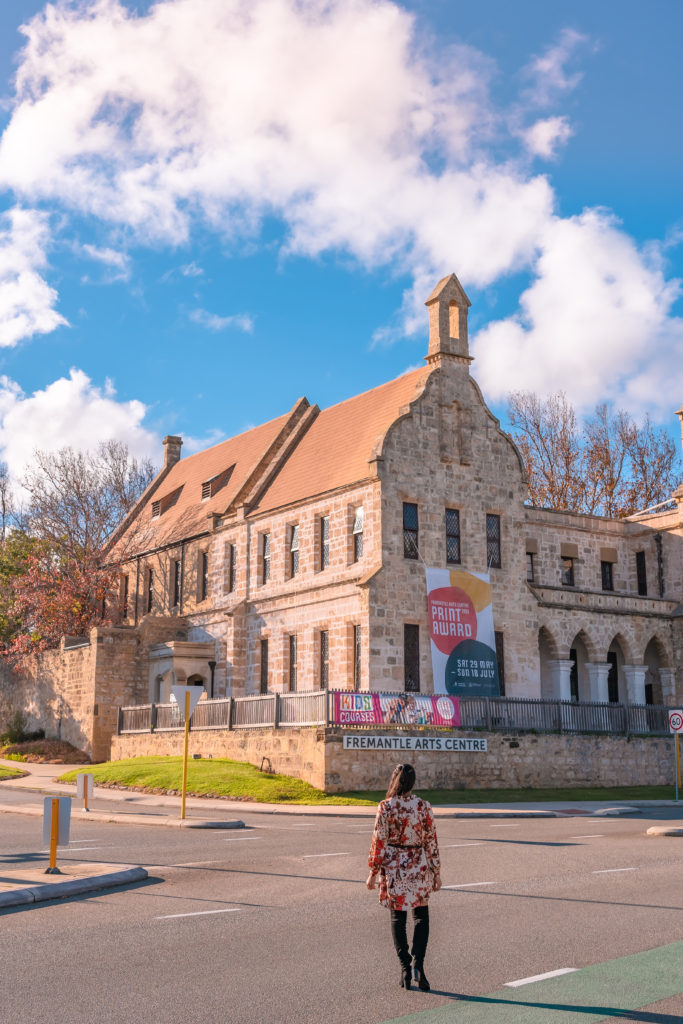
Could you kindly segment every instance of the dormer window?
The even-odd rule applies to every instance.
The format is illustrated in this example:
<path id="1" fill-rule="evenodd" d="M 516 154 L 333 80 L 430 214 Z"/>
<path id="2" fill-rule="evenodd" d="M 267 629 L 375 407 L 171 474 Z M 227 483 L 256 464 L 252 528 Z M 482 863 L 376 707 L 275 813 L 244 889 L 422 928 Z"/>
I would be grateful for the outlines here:
<path id="1" fill-rule="evenodd" d="M 152 518 L 158 518 L 170 508 L 176 504 L 182 490 L 182 485 L 173 491 L 161 498 L 153 501 L 151 504 L 151 514 Z"/>
<path id="2" fill-rule="evenodd" d="M 202 483 L 201 488 L 201 500 L 204 501 L 209 499 L 214 496 L 217 492 L 225 486 L 230 478 L 234 469 L 234 464 L 227 469 L 207 480 Z"/>

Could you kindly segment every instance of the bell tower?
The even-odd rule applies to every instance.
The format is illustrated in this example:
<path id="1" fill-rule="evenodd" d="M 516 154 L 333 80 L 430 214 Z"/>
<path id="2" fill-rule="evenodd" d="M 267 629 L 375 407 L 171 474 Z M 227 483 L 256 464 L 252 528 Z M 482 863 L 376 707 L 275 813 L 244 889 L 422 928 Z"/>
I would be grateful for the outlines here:
<path id="1" fill-rule="evenodd" d="M 428 309 L 429 319 L 429 340 L 428 353 L 425 358 L 429 365 L 440 362 L 445 357 L 461 363 L 469 364 L 472 360 L 469 354 L 468 341 L 468 310 L 471 304 L 455 274 L 450 274 L 439 282 L 425 303 Z"/>

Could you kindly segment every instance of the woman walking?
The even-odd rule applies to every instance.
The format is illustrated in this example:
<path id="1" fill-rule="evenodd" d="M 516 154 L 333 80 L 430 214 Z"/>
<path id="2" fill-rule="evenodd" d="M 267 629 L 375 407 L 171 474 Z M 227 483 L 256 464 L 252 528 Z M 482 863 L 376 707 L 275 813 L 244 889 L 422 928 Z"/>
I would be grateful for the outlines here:
<path id="1" fill-rule="evenodd" d="M 399 764 L 393 771 L 385 799 L 379 804 L 369 856 L 370 873 L 365 886 L 371 890 L 375 888 L 379 875 L 379 901 L 390 910 L 393 942 L 401 965 L 401 987 L 411 988 L 411 957 L 416 980 L 420 989 L 429 992 L 430 986 L 424 972 L 424 961 L 429 933 L 429 895 L 441 889 L 439 852 L 431 805 L 412 793 L 416 776 L 412 764 Z M 407 934 L 407 910 L 412 908 L 414 925 L 412 947 L 409 953 Z"/>

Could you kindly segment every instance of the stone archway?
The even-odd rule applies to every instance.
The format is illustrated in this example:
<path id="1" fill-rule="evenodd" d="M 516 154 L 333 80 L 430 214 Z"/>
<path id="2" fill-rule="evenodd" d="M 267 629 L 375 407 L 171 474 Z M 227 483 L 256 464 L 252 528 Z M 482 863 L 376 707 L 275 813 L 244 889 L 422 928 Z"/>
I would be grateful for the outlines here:
<path id="1" fill-rule="evenodd" d="M 587 665 L 591 663 L 590 648 L 590 642 L 584 631 L 580 630 L 571 642 L 569 652 L 569 659 L 573 662 L 570 677 L 571 699 L 577 702 L 588 702 L 592 699 L 590 681 Z"/>
<path id="2" fill-rule="evenodd" d="M 668 704 L 673 695 L 670 676 L 674 675 L 668 664 L 668 659 L 666 649 L 660 638 L 655 635 L 647 643 L 643 656 L 643 662 L 646 666 L 645 685 L 645 704 L 663 705 Z"/>
<path id="3" fill-rule="evenodd" d="M 538 638 L 540 677 L 540 695 L 542 699 L 554 699 L 553 682 L 550 662 L 558 660 L 559 652 L 557 643 L 550 630 L 543 625 L 539 630 Z"/>

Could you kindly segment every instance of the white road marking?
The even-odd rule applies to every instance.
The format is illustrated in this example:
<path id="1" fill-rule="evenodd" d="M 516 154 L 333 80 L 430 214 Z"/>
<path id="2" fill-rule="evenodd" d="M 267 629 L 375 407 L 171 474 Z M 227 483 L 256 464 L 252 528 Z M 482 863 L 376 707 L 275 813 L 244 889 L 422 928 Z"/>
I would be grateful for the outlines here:
<path id="1" fill-rule="evenodd" d="M 593 871 L 592 873 L 600 874 L 601 873 L 612 873 L 633 871 L 637 869 L 634 867 L 627 867 L 623 868 L 603 869 Z"/>
<path id="2" fill-rule="evenodd" d="M 111 847 L 88 846 L 90 847 L 68 847 L 69 852 L 87 852 L 97 850 L 105 849 Z"/>
<path id="3" fill-rule="evenodd" d="M 223 838 L 223 841 L 243 841 L 260 840 L 264 837 L 258 836 L 248 836 L 244 837 L 237 837 Z"/>
<path id="4" fill-rule="evenodd" d="M 219 914 L 231 912 L 236 912 L 240 910 L 240 908 L 224 908 L 226 909 L 211 910 L 196 912 L 178 914 L 164 915 L 156 917 L 157 920 L 195 916 L 199 916 Z"/>
<path id="5" fill-rule="evenodd" d="M 502 828 L 500 827 L 512 828 L 521 827 L 517 824 L 509 824 L 505 823 L 507 824 L 492 824 L 488 827 L 495 828 Z"/>
<path id="6" fill-rule="evenodd" d="M 579 969 L 573 968 L 563 968 L 556 970 L 514 981 L 509 983 L 505 983 L 505 987 L 518 987 L 535 982 L 552 978 L 575 972 Z"/>
<path id="7" fill-rule="evenodd" d="M 604 834 L 588 834 L 590 835 L 585 835 L 571 836 L 570 838 L 574 839 L 589 838 L 593 838 L 604 837 Z"/>
<path id="8" fill-rule="evenodd" d="M 448 844 L 441 846 L 442 849 L 460 847 L 476 846 L 485 844 L 482 842 L 470 842 L 468 843 L 464 843 Z"/>
<path id="9" fill-rule="evenodd" d="M 441 887 L 444 889 L 459 889 L 468 887 L 483 886 L 493 885 L 498 883 L 494 881 L 483 881 L 481 882 L 463 883 L 455 885 L 447 885 Z"/>
<path id="10" fill-rule="evenodd" d="M 203 866 L 212 865 L 218 863 L 216 859 L 200 862 L 190 862 L 179 864 L 167 864 L 145 865 L 148 870 L 162 870 L 177 869 L 198 866 Z"/>
<path id="11" fill-rule="evenodd" d="M 347 855 L 351 855 L 347 852 L 336 852 L 334 853 L 327 853 L 311 855 L 303 855 L 302 859 L 306 859 L 326 857 L 342 856 Z"/>

